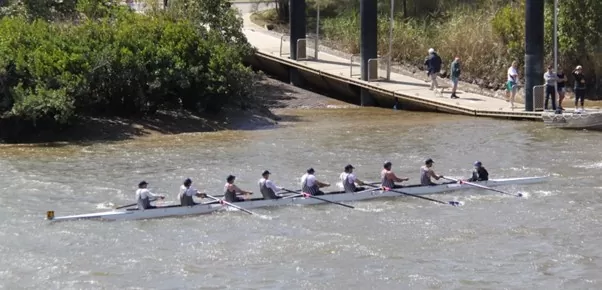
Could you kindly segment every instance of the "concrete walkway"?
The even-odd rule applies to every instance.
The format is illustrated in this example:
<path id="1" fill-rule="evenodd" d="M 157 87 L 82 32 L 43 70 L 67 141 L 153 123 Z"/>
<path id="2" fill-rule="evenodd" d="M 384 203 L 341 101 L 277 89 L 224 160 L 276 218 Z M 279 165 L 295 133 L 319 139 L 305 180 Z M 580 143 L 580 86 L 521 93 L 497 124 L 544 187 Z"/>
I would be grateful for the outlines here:
<path id="1" fill-rule="evenodd" d="M 316 59 L 301 60 L 296 62 L 324 74 L 336 75 L 342 78 L 346 78 L 350 81 L 367 83 L 380 89 L 392 92 L 394 96 L 403 96 L 429 103 L 437 107 L 453 107 L 464 110 L 474 111 L 475 115 L 513 118 L 518 117 L 541 120 L 541 112 L 525 112 L 523 104 L 515 103 L 515 107 L 511 108 L 510 103 L 500 99 L 463 91 L 460 84 L 457 94 L 460 99 L 450 99 L 450 85 L 447 80 L 439 79 L 439 85 L 448 86 L 443 92 L 439 90 L 433 91 L 429 89 L 430 83 L 404 75 L 392 72 L 389 80 L 378 80 L 366 82 L 360 80 L 360 65 L 358 56 L 353 61 L 320 51 Z M 244 33 L 251 44 L 257 48 L 259 52 L 290 61 L 289 56 L 289 37 L 280 35 L 257 25 L 250 20 L 251 13 L 243 13 Z M 308 43 L 307 56 L 314 56 L 313 43 Z M 379 69 L 379 77 L 386 77 L 386 70 Z"/>

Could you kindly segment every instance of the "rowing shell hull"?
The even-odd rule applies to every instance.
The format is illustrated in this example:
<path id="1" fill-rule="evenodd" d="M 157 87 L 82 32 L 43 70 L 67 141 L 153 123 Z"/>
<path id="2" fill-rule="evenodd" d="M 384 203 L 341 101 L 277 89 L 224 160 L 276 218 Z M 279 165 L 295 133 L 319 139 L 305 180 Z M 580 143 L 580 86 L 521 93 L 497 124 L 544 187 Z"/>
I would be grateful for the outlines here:
<path id="1" fill-rule="evenodd" d="M 176 206 L 159 207 L 155 209 L 141 210 L 117 210 L 88 214 L 66 216 L 49 219 L 51 221 L 60 221 L 85 219 L 102 220 L 132 220 L 183 216 L 207 214 L 221 210 L 232 209 L 225 205 L 213 202 L 188 207 Z M 317 199 L 300 197 L 270 200 L 256 199 L 248 201 L 234 203 L 238 206 L 245 209 L 253 209 L 267 207 L 294 205 L 310 205 L 327 203 Z M 367 190 L 351 193 L 327 194 L 319 197 L 330 201 L 339 202 L 346 202 L 366 200 L 383 197 L 398 197 L 403 195 L 396 192 L 390 191 L 384 191 L 376 189 L 367 189 Z M 407 193 L 417 195 L 426 195 L 449 192 L 467 189 L 476 189 L 476 187 L 466 184 L 450 183 L 430 186 L 411 186 L 395 189 Z M 494 179 L 477 183 L 484 186 L 492 187 L 506 185 L 512 185 L 529 184 L 545 182 L 549 177 L 526 177 L 520 178 Z"/>

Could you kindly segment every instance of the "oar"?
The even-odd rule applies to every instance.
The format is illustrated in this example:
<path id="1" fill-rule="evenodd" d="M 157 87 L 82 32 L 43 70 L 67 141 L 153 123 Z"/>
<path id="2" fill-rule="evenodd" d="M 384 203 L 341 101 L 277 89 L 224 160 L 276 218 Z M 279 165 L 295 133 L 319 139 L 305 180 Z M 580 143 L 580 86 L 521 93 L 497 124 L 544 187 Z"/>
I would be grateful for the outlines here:
<path id="1" fill-rule="evenodd" d="M 125 205 L 114 208 L 115 209 L 119 209 L 126 208 L 134 206 L 135 206 L 139 203 L 133 203 L 131 204 Z M 157 198 L 149 201 L 152 201 L 150 202 L 158 200 L 160 198 Z"/>
<path id="2" fill-rule="evenodd" d="M 238 206 L 235 205 L 222 199 L 206 194 L 206 196 L 210 198 L 220 202 L 220 203 L 225 204 L 229 206 L 237 209 L 249 214 L 253 215 L 262 216 L 255 213 Z"/>
<path id="3" fill-rule="evenodd" d="M 522 193 L 514 194 L 500 190 L 489 187 L 474 183 L 460 180 L 455 179 L 446 177 L 441 177 L 444 179 L 450 180 L 451 181 L 458 182 L 461 184 L 467 184 L 476 187 L 484 189 L 489 190 L 500 193 L 517 197 L 523 197 L 523 195 Z"/>
<path id="4" fill-rule="evenodd" d="M 337 202 L 332 201 L 325 199 L 317 197 L 308 193 L 302 193 L 303 196 L 306 197 L 312 198 L 326 202 L 342 206 L 349 208 L 354 209 L 355 207 L 345 204 Z M 292 193 L 299 193 L 297 192 L 283 188 L 281 189 L 283 190 Z"/>
<path id="5" fill-rule="evenodd" d="M 389 188 L 385 187 L 384 190 L 389 191 L 395 192 L 401 194 L 410 196 L 423 199 L 442 204 L 448 204 L 454 206 L 459 206 L 461 202 L 453 201 L 446 202 L 430 198 L 418 195 L 408 193 L 394 189 Z M 372 187 L 377 188 L 377 186 L 369 185 L 371 184 L 365 184 Z"/>
<path id="6" fill-rule="evenodd" d="M 119 209 L 131 207 L 137 205 L 137 203 L 134 203 L 130 204 L 117 207 L 114 209 Z"/>

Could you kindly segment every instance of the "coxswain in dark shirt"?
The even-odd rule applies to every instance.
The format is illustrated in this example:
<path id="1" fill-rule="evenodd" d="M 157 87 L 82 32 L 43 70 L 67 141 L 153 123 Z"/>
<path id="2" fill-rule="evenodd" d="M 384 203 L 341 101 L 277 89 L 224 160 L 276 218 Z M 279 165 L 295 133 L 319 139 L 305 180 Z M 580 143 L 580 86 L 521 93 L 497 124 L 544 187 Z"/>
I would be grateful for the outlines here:
<path id="1" fill-rule="evenodd" d="M 488 171 L 483 167 L 481 162 L 477 160 L 474 164 L 474 169 L 472 173 L 472 177 L 466 181 L 472 182 L 479 181 L 487 181 L 488 179 Z"/>

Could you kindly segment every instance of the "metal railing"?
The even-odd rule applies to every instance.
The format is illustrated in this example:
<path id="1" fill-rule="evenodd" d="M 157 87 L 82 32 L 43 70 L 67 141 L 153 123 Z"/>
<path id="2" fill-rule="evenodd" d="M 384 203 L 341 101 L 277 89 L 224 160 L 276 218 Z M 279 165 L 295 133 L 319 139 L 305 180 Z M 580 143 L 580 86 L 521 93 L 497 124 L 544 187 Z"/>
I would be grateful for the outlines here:
<path id="1" fill-rule="evenodd" d="M 545 88 L 547 86 L 543 85 L 538 85 L 533 87 L 533 93 L 532 97 L 533 103 L 533 107 L 534 111 L 543 111 L 544 109 Z"/>
<path id="2" fill-rule="evenodd" d="M 295 60 L 306 60 L 310 59 L 310 58 L 307 53 L 307 46 L 308 40 L 312 40 L 316 41 L 316 39 L 312 37 L 308 37 L 304 38 L 301 38 L 297 40 L 296 55 L 297 59 Z M 305 51 L 304 52 L 303 56 L 300 57 L 300 48 L 301 48 L 303 47 Z M 317 59 L 317 55 L 315 55 L 316 60 Z M 304 44 L 302 47 L 301 44 L 304 43 Z"/>
<path id="3" fill-rule="evenodd" d="M 361 78 L 361 64 L 360 67 L 360 73 L 358 74 L 354 74 L 353 72 L 354 62 L 354 58 L 358 57 L 361 55 L 359 54 L 353 54 L 350 58 L 350 78 L 357 77 L 355 76 L 360 76 Z"/>
<path id="4" fill-rule="evenodd" d="M 290 55 L 290 51 L 289 53 L 283 53 L 282 48 L 283 50 L 283 42 L 284 42 L 286 37 L 291 37 L 287 35 L 282 35 L 280 39 L 280 49 L 279 54 L 282 58 L 283 55 Z"/>
<path id="5" fill-rule="evenodd" d="M 367 81 L 374 81 L 379 80 L 378 72 L 379 70 L 379 61 L 382 60 L 382 57 L 378 57 L 376 58 L 368 59 Z"/>

